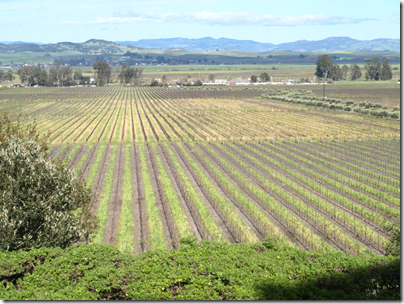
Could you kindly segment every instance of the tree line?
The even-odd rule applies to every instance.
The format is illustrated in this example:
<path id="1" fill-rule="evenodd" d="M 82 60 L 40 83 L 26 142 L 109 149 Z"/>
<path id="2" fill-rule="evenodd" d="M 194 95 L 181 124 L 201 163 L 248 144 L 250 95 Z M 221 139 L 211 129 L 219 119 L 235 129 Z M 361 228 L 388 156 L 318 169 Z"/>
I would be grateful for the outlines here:
<path id="1" fill-rule="evenodd" d="M 337 64 L 333 62 L 333 59 L 327 54 L 319 56 L 316 65 L 317 65 L 315 75 L 320 78 L 326 79 L 339 80 L 346 80 L 348 77 L 348 72 L 351 71 L 350 78 L 352 80 L 357 80 L 362 77 L 362 73 L 359 66 L 355 63 L 352 63 L 349 68 L 347 65 L 343 65 L 342 68 Z M 365 80 L 392 80 L 392 73 L 388 58 L 383 58 L 382 62 L 377 58 L 367 59 L 364 68 L 366 70 L 365 75 Z"/>
<path id="2" fill-rule="evenodd" d="M 74 85 L 78 83 L 82 85 L 90 84 L 90 76 L 84 76 L 80 70 L 73 71 L 70 66 L 62 65 L 62 61 L 59 61 L 48 70 L 44 69 L 39 66 L 26 66 L 20 67 L 17 71 L 18 74 L 22 83 L 26 83 L 29 86 L 36 84 L 43 86 L 56 86 L 60 87 Z M 127 84 L 136 85 L 141 82 L 143 72 L 143 68 L 133 68 L 123 64 L 119 68 L 114 69 L 107 63 L 103 61 L 98 61 L 93 65 L 94 75 L 94 83 L 98 86 L 104 86 L 114 81 L 118 81 L 123 85 Z M 4 77 L 4 81 L 13 77 L 11 71 L 6 74 L 0 69 L 0 82 Z"/>

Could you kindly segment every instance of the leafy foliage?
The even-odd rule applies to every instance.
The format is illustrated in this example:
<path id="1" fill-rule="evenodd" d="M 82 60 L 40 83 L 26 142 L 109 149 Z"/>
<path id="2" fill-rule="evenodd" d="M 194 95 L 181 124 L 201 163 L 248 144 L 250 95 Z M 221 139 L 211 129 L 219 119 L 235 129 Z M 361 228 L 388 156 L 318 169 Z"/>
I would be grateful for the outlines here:
<path id="1" fill-rule="evenodd" d="M 95 227 L 95 223 L 89 210 L 92 199 L 91 190 L 86 188 L 84 183 L 69 169 L 67 161 L 55 163 L 49 160 L 46 154 L 46 137 L 40 139 L 34 124 L 25 131 L 20 128 L 18 124 L 12 123 L 8 115 L 4 112 L 0 124 L 0 249 L 11 251 L 21 249 L 26 250 L 45 246 L 50 247 L 58 246 L 63 248 L 75 242 L 89 240 L 91 234 Z"/>
<path id="2" fill-rule="evenodd" d="M 29 252 L 4 252 L 0 254 L 0 298 L 8 300 L 66 300 L 97 300 L 101 299 L 110 300 L 261 300 L 301 299 L 318 300 L 332 299 L 337 300 L 400 299 L 400 259 L 392 256 L 385 257 L 377 256 L 366 258 L 353 256 L 336 251 L 322 255 L 316 252 L 310 252 L 288 247 L 283 247 L 276 242 L 269 239 L 264 244 L 237 244 L 215 243 L 206 241 L 196 244 L 190 240 L 187 245 L 178 250 L 161 250 L 144 253 L 136 257 L 122 253 L 112 245 L 84 245 L 72 246 L 64 250 L 58 248 L 52 249 L 48 248 L 36 249 Z"/>

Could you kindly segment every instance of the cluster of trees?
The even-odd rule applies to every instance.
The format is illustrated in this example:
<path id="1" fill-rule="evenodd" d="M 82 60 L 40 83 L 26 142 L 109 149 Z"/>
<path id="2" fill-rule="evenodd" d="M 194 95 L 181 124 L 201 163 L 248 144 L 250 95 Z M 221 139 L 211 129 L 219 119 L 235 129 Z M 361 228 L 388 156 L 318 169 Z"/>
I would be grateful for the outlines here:
<path id="1" fill-rule="evenodd" d="M 385 58 L 382 59 L 382 63 L 378 58 L 375 58 L 367 60 L 366 61 L 365 67 L 366 71 L 365 76 L 366 80 L 388 80 L 392 79 L 392 74 L 391 67 L 389 63 L 389 59 Z"/>
<path id="2" fill-rule="evenodd" d="M 269 76 L 267 72 L 263 72 L 265 73 L 261 73 L 259 77 L 263 82 L 267 82 L 269 81 L 271 77 Z M 258 81 L 258 77 L 255 75 L 253 75 L 249 78 L 252 80 L 250 81 L 254 83 Z"/>
<path id="3" fill-rule="evenodd" d="M 14 78 L 14 77 L 11 70 L 8 70 L 6 74 L 4 71 L 5 70 L 0 70 L 0 82 L 9 81 L 13 80 Z"/>
<path id="4" fill-rule="evenodd" d="M 351 71 L 350 80 L 358 80 L 362 75 L 360 68 L 356 63 L 351 64 L 350 68 L 344 64 L 341 69 L 338 64 L 334 63 L 332 58 L 328 55 L 320 55 L 317 61 L 317 66 L 315 74 L 318 78 L 337 80 L 346 80 L 349 70 Z M 377 58 L 367 60 L 364 68 L 366 71 L 365 76 L 366 80 L 388 80 L 392 79 L 392 74 L 391 67 L 389 63 L 389 59 L 383 58 L 382 62 Z"/>
<path id="5" fill-rule="evenodd" d="M 33 84 L 46 85 L 53 85 L 57 84 L 58 87 L 66 85 L 70 85 L 74 84 L 72 76 L 73 72 L 69 66 L 62 66 L 60 60 L 57 64 L 49 69 L 49 72 L 39 66 L 24 66 L 18 69 L 17 73 L 19 76 L 22 83 L 27 82 L 28 86 Z"/>
<path id="6" fill-rule="evenodd" d="M 142 78 L 143 68 L 134 68 L 130 67 L 125 64 L 122 64 L 118 72 L 118 79 L 119 81 L 122 85 L 129 84 L 135 85 L 139 84 Z"/>

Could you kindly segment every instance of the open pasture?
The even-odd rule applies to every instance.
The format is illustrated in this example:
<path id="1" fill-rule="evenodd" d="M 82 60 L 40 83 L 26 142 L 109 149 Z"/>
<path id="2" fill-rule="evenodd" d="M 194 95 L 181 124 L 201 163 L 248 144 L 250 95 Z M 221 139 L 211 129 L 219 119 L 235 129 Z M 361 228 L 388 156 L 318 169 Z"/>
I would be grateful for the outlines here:
<path id="1" fill-rule="evenodd" d="M 100 225 L 93 242 L 114 244 L 121 250 L 135 254 L 154 249 L 174 249 L 179 247 L 181 238 L 192 237 L 230 243 L 263 241 L 266 236 L 276 238 L 284 245 L 323 252 L 338 250 L 354 255 L 383 254 L 387 236 L 383 226 L 393 216 L 400 216 L 400 122 L 396 120 L 314 108 L 257 98 L 264 91 L 245 88 L 221 89 L 171 89 L 144 87 L 115 87 L 97 88 L 65 88 L 11 89 L 0 92 L 0 108 L 14 114 L 22 113 L 21 124 L 28 125 L 36 121 L 39 131 L 50 131 L 51 150 L 48 155 L 54 159 L 69 157 L 71 168 L 81 173 L 97 197 L 92 212 L 100 218 Z"/>
<path id="2" fill-rule="evenodd" d="M 400 132 L 400 122 L 389 119 L 377 119 L 352 113 L 335 112 L 325 109 L 309 109 L 305 106 L 290 104 L 258 98 L 266 88 L 249 87 L 225 89 L 220 88 L 200 89 L 173 89 L 142 87 L 114 87 L 100 88 L 67 88 L 63 89 L 51 88 L 5 90 L 0 93 L 0 108 L 13 114 L 22 113 L 21 124 L 28 125 L 35 120 L 41 132 L 51 131 L 50 144 L 79 144 L 161 142 L 214 141 L 281 139 L 307 140 L 347 138 L 365 138 L 377 136 L 398 136 Z"/>
<path id="3" fill-rule="evenodd" d="M 366 255 L 371 252 L 383 254 L 387 235 L 382 226 L 391 215 L 400 216 L 400 169 L 399 140 L 374 138 L 369 140 L 304 142 L 275 140 L 222 142 L 154 143 L 124 144 L 68 145 L 52 147 L 49 156 L 55 158 L 69 156 L 71 167 L 81 172 L 98 198 L 92 211 L 100 218 L 100 226 L 94 242 L 115 244 L 119 249 L 136 254 L 153 249 L 174 249 L 179 247 L 179 239 L 191 236 L 221 242 L 246 242 L 251 243 L 264 240 L 265 236 L 274 237 L 285 245 L 323 252 L 338 250 L 356 255 Z"/>

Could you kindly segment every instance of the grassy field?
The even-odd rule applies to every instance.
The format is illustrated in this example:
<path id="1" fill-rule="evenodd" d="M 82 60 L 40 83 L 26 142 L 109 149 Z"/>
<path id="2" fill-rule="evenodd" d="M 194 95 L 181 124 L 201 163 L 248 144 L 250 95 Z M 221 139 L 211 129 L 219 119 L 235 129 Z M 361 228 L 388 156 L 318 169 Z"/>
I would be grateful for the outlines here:
<path id="1" fill-rule="evenodd" d="M 93 192 L 101 196 L 92 209 L 102 221 L 94 243 L 109 243 L 137 255 L 148 250 L 175 249 L 180 248 L 180 235 L 188 235 L 200 240 L 206 239 L 221 243 L 254 243 L 271 236 L 284 246 L 325 253 L 341 251 L 351 255 L 368 257 L 385 254 L 387 235 L 383 225 L 392 216 L 400 217 L 400 120 L 285 102 L 274 98 L 261 98 L 261 93 L 281 97 L 300 92 L 301 96 L 322 96 L 322 85 L 292 86 L 256 86 L 190 87 L 175 89 L 150 87 L 40 88 L 2 89 L 0 93 L 0 108 L 14 114 L 22 114 L 21 125 L 26 127 L 35 121 L 40 132 L 50 131 L 50 158 L 70 157 L 72 169 L 77 165 L 80 171 L 89 175 Z M 346 82 L 326 86 L 327 97 L 358 102 L 364 100 L 387 105 L 390 112 L 399 102 L 399 85 L 392 82 Z"/>

